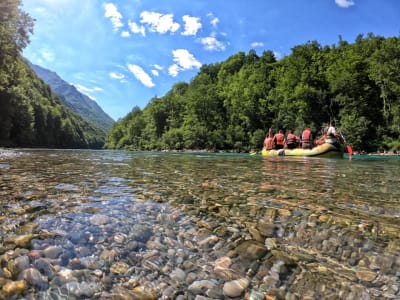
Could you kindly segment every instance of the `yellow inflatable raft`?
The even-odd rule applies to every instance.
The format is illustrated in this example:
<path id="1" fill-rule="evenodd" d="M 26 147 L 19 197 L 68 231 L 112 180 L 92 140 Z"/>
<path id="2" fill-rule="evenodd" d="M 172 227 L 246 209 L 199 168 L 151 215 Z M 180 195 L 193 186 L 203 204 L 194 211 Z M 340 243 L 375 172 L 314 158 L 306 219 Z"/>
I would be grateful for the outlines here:
<path id="1" fill-rule="evenodd" d="M 262 149 L 262 156 L 289 156 L 316 157 L 339 158 L 343 158 L 344 150 L 342 146 L 338 147 L 332 144 L 328 143 L 324 143 L 315 147 L 311 149 L 301 149 L 303 148 L 289 149 L 270 150 Z"/>

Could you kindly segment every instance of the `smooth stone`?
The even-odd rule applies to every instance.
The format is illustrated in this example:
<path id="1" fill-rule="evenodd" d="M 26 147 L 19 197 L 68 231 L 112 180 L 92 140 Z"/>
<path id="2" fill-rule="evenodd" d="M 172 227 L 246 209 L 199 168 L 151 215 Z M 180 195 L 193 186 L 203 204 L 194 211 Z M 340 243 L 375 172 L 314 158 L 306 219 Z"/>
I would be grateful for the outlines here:
<path id="1" fill-rule="evenodd" d="M 247 240 L 242 243 L 235 249 L 235 253 L 246 258 L 250 260 L 256 260 L 261 258 L 266 255 L 268 251 L 264 244 L 253 240 Z"/>
<path id="2" fill-rule="evenodd" d="M 226 282 L 225 281 L 223 288 L 223 294 L 228 297 L 232 297 L 232 298 L 241 296 L 246 288 L 248 287 L 250 282 L 247 278 L 243 278 L 235 280 Z"/>
<path id="3" fill-rule="evenodd" d="M 206 290 L 208 290 L 214 288 L 216 284 L 213 282 L 209 280 L 197 280 L 199 281 L 194 281 L 193 283 L 189 285 L 188 290 L 192 292 L 193 293 L 198 294 L 202 293 Z"/>
<path id="4" fill-rule="evenodd" d="M 100 214 L 96 214 L 92 216 L 91 216 L 89 220 L 92 225 L 97 225 L 97 226 L 106 224 L 110 222 L 110 218 L 108 216 Z"/>
<path id="5" fill-rule="evenodd" d="M 61 254 L 63 250 L 62 247 L 58 246 L 49 246 L 43 250 L 43 253 L 45 257 L 51 259 L 55 259 Z"/>
<path id="6" fill-rule="evenodd" d="M 181 282 L 179 281 L 184 281 L 186 277 L 186 273 L 181 269 L 177 267 L 177 268 L 174 269 L 169 276 L 170 276 L 170 278 L 176 281 Z"/>
<path id="7" fill-rule="evenodd" d="M 48 285 L 47 278 L 41 275 L 41 274 L 37 269 L 33 268 L 29 268 L 24 270 L 19 274 L 18 278 L 19 280 L 23 279 L 28 283 L 37 287 L 42 290 L 47 289 Z"/>
<path id="8" fill-rule="evenodd" d="M 93 296 L 99 289 L 100 288 L 99 284 L 93 282 L 87 283 L 89 282 L 81 282 L 81 283 L 74 281 L 70 282 L 69 281 L 66 285 L 67 290 L 73 295 L 77 297 L 82 297 L 89 298 Z"/>
<path id="9" fill-rule="evenodd" d="M 19 271 L 21 271 L 30 267 L 30 263 L 29 258 L 27 255 L 17 257 L 14 261 L 15 261 L 15 265 Z"/>
<path id="10" fill-rule="evenodd" d="M 370 282 L 376 279 L 377 275 L 378 274 L 374 272 L 367 269 L 363 270 L 361 270 L 356 272 L 356 277 L 362 281 Z"/>
<path id="11" fill-rule="evenodd" d="M 129 265 L 123 262 L 118 262 L 114 264 L 110 267 L 110 272 L 114 273 L 115 274 L 123 274 L 128 270 L 129 266 Z"/>
<path id="12" fill-rule="evenodd" d="M 35 237 L 34 234 L 25 234 L 27 235 L 22 235 L 11 237 L 9 237 L 5 239 L 5 243 L 10 243 L 14 244 L 19 247 L 26 248 L 30 248 L 31 244 L 31 240 Z"/>
<path id="13" fill-rule="evenodd" d="M 18 295 L 24 292 L 27 288 L 27 286 L 25 280 L 19 280 L 17 281 L 12 281 L 8 282 L 3 285 L 2 290 L 6 295 L 7 296 L 13 296 Z"/>

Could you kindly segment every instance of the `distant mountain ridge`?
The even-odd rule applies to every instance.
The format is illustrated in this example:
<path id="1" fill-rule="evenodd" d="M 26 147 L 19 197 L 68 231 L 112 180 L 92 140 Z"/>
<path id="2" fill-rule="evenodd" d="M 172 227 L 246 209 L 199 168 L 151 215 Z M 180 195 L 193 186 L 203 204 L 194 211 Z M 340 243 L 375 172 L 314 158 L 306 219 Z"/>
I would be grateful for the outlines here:
<path id="1" fill-rule="evenodd" d="M 60 99 L 66 106 L 86 120 L 92 123 L 101 129 L 106 133 L 111 127 L 115 121 L 107 114 L 102 109 L 98 104 L 87 96 L 81 93 L 72 85 L 63 80 L 58 74 L 42 67 L 31 63 L 32 62 L 27 61 L 29 65 L 44 82 L 49 85 L 51 89 Z"/>

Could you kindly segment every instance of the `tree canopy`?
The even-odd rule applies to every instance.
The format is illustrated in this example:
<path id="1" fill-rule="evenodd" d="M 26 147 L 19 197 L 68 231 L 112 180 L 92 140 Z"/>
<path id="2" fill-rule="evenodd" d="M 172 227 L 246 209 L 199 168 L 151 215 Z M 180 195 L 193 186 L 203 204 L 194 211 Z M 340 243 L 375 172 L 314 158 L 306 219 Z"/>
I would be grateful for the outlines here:
<path id="1" fill-rule="evenodd" d="M 105 147 L 113 149 L 223 149 L 248 150 L 252 148 L 260 148 L 267 131 L 271 128 L 275 131 L 292 129 L 299 135 L 305 127 L 310 127 L 316 135 L 330 120 L 334 120 L 353 148 L 360 151 L 400 150 L 400 40 L 396 37 L 385 38 L 369 34 L 365 37 L 360 34 L 353 44 L 346 42 L 339 37 L 338 45 L 322 46 L 315 40 L 293 47 L 291 54 L 277 61 L 272 51 L 264 51 L 260 57 L 252 50 L 247 54 L 240 52 L 229 57 L 226 61 L 202 66 L 197 75 L 188 83 L 181 82 L 174 85 L 164 97 L 153 98 L 143 110 L 136 107 L 125 117 L 114 124 L 107 137 Z"/>

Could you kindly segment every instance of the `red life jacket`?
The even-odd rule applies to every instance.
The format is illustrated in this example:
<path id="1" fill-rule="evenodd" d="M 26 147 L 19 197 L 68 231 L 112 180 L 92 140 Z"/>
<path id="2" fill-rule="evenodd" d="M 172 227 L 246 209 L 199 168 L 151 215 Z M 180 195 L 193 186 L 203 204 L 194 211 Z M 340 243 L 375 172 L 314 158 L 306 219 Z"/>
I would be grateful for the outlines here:
<path id="1" fill-rule="evenodd" d="M 311 143 L 311 130 L 308 128 L 307 128 L 303 131 L 302 136 L 302 142 L 305 143 Z"/>
<path id="2" fill-rule="evenodd" d="M 297 143 L 297 141 L 296 137 L 293 133 L 289 133 L 287 136 L 287 144 L 293 144 Z"/>
<path id="3" fill-rule="evenodd" d="M 280 133 L 277 133 L 274 138 L 276 142 L 274 142 L 278 145 L 284 145 L 285 143 L 285 138 L 284 134 Z"/>

